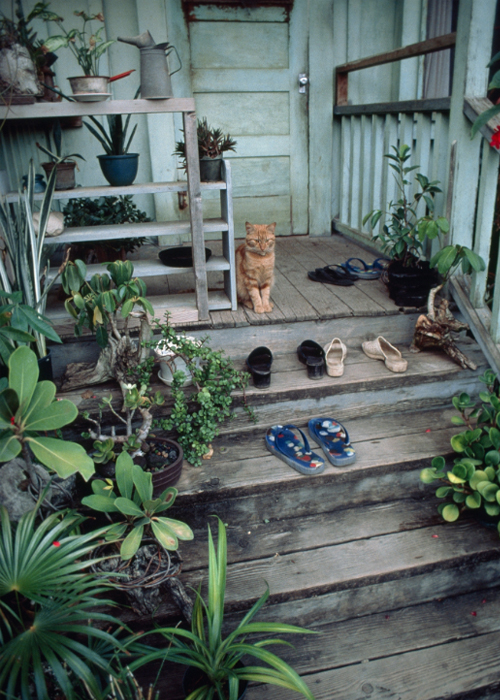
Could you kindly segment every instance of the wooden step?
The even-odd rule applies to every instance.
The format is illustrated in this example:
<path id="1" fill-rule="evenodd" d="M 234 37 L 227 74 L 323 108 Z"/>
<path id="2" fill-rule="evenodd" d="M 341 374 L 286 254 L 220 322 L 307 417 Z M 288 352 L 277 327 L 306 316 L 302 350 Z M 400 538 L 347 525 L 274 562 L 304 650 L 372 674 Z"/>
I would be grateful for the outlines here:
<path id="1" fill-rule="evenodd" d="M 392 697 L 407 700 L 435 700 L 439 698 L 477 698 L 498 700 L 500 696 L 497 668 L 497 645 L 500 638 L 500 589 L 496 587 L 394 610 L 333 623 L 325 618 L 318 624 L 304 624 L 319 635 L 286 636 L 292 647 L 270 647 L 289 663 L 305 680 L 317 700 L 387 700 Z M 252 684 L 246 694 L 253 700 L 290 700 L 301 696 L 272 686 Z M 167 700 L 181 700 L 180 669 L 172 666 L 167 678 L 160 680 L 160 689 L 168 693 Z M 234 625 L 241 616 L 229 615 L 228 623 Z"/>

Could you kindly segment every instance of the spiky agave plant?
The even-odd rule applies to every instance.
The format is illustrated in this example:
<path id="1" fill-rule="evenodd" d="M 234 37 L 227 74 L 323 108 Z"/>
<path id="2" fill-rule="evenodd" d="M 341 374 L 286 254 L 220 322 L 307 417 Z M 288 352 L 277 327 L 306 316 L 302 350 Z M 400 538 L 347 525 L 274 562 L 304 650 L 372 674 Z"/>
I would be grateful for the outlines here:
<path id="1" fill-rule="evenodd" d="M 163 635 L 168 643 L 165 649 L 144 656 L 130 665 L 132 670 L 149 661 L 161 658 L 199 669 L 203 678 L 199 686 L 188 695 L 187 700 L 211 700 L 217 698 L 221 700 L 238 700 L 240 683 L 252 681 L 280 686 L 300 693 L 310 700 L 314 700 L 314 696 L 299 675 L 285 661 L 264 647 L 274 644 L 290 645 L 286 641 L 274 638 L 257 641 L 247 641 L 248 635 L 269 635 L 295 633 L 316 633 L 300 627 L 274 622 L 251 622 L 269 597 L 269 588 L 245 615 L 235 630 L 224 639 L 222 634 L 227 565 L 227 543 L 225 526 L 218 517 L 218 540 L 216 552 L 209 526 L 209 559 L 208 600 L 204 601 L 199 588 L 196 594 L 190 631 L 178 627 L 156 629 L 153 633 Z M 269 666 L 245 666 L 240 663 L 243 656 L 252 656 Z"/>

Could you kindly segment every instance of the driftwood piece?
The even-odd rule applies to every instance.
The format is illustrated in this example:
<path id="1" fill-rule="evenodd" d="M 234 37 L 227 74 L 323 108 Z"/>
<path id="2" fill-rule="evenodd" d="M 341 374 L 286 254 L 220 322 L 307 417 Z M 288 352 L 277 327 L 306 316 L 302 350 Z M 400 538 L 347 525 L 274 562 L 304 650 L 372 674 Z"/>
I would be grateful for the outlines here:
<path id="1" fill-rule="evenodd" d="M 449 309 L 449 303 L 446 299 L 442 299 L 436 309 L 435 297 L 440 288 L 435 288 L 430 292 L 428 304 L 428 313 L 420 315 L 416 323 L 413 340 L 410 349 L 411 353 L 427 349 L 440 349 L 447 354 L 464 369 L 468 368 L 473 370 L 477 369 L 477 365 L 464 354 L 456 345 L 452 333 L 470 329 L 467 324 L 456 319 Z"/>

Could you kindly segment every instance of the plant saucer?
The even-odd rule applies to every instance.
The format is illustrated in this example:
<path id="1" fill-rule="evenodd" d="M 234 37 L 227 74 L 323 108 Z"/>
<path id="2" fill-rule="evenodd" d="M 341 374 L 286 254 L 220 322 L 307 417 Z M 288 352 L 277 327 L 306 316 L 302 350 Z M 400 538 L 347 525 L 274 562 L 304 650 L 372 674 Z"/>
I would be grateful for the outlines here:
<path id="1" fill-rule="evenodd" d="M 71 96 L 77 101 L 80 102 L 98 102 L 106 100 L 111 96 L 111 93 L 76 93 Z"/>

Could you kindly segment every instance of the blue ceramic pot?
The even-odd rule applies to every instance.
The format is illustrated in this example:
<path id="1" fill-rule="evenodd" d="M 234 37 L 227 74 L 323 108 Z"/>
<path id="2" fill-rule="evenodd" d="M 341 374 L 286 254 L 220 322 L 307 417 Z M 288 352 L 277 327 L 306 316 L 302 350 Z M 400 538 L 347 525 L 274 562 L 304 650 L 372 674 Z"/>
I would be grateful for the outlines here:
<path id="1" fill-rule="evenodd" d="M 103 175 L 110 185 L 115 186 L 126 186 L 133 183 L 137 175 L 139 154 L 137 152 L 123 155 L 97 155 Z"/>

